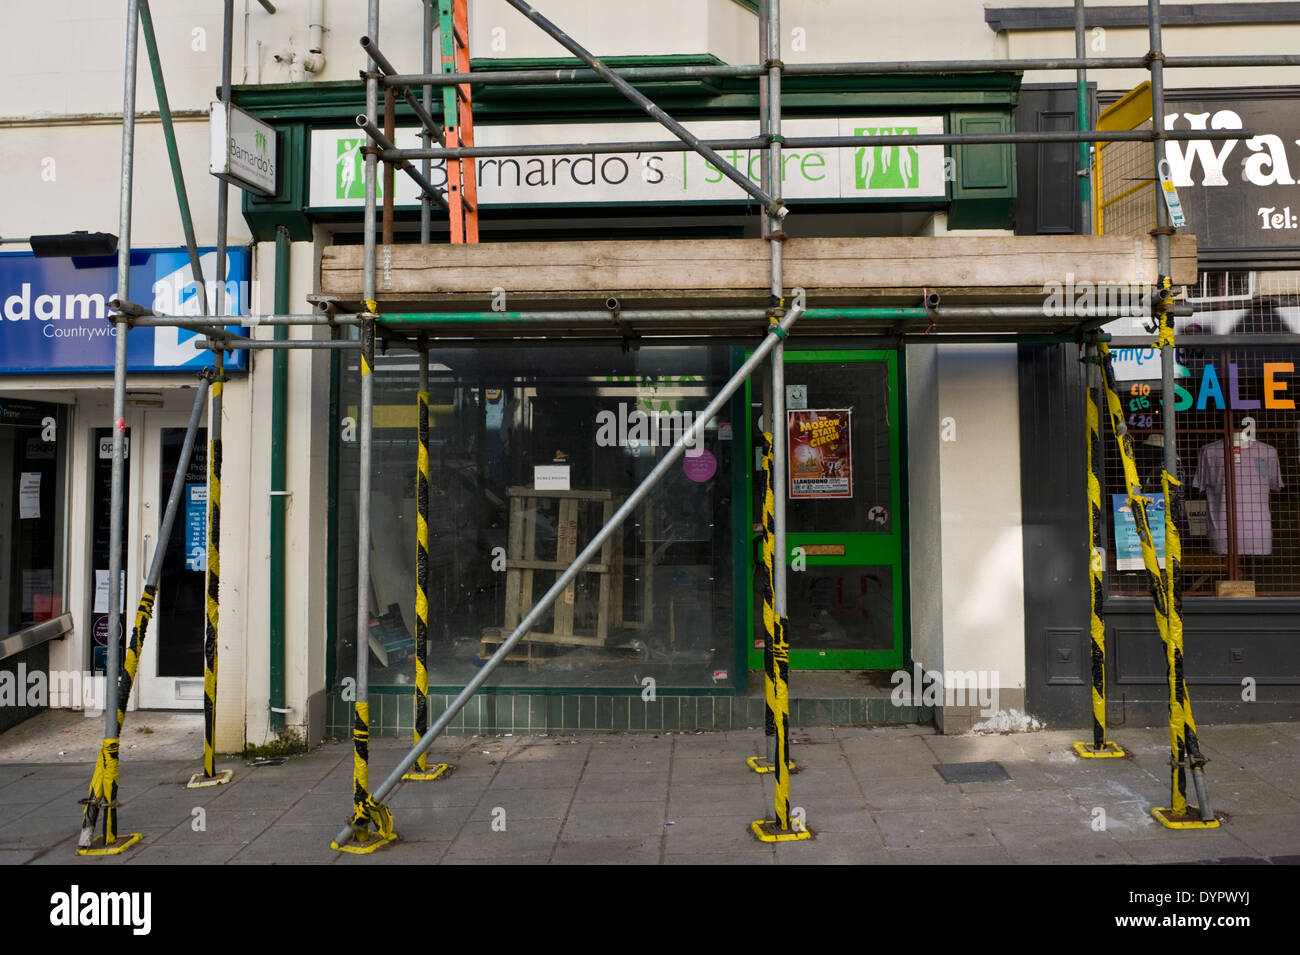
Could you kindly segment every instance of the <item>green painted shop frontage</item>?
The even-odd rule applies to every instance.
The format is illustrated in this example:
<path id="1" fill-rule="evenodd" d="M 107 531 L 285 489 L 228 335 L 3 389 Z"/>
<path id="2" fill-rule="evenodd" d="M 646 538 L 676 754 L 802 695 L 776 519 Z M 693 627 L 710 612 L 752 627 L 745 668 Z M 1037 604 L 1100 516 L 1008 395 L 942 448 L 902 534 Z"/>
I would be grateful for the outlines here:
<path id="1" fill-rule="evenodd" d="M 935 708 L 891 701 L 891 672 L 911 668 L 906 371 L 904 348 L 846 348 L 847 339 L 817 339 L 811 330 L 791 338 L 785 354 L 786 421 L 762 421 L 767 374 L 756 375 L 706 427 L 698 442 L 450 725 L 450 733 L 545 733 L 578 731 L 736 729 L 763 725 L 760 506 L 762 498 L 761 433 L 768 431 L 789 450 L 791 717 L 794 726 L 931 722 Z M 435 718 L 708 403 L 757 343 L 696 337 L 677 344 L 433 341 L 429 348 L 429 704 Z M 645 152 L 482 160 L 478 167 L 481 241 L 757 237 L 761 215 L 755 204 L 694 152 Z M 793 208 L 791 236 L 921 235 L 943 230 L 1010 228 L 1016 185 L 1011 145 L 790 149 L 783 158 L 784 190 Z M 372 733 L 408 736 L 413 728 L 418 354 L 396 343 L 380 352 L 375 368 L 369 661 Z M 283 225 L 290 240 L 323 246 L 361 243 L 364 133 L 354 123 L 364 106 L 363 86 L 352 82 L 235 88 L 235 102 L 278 130 L 282 182 L 275 198 L 244 197 L 244 214 L 258 241 L 270 241 Z M 968 76 L 787 77 L 782 93 L 786 136 L 1008 131 L 1020 76 L 993 72 Z M 359 357 L 343 349 L 331 353 L 329 542 L 319 566 L 328 577 L 325 733 L 342 738 L 351 731 L 351 680 L 357 664 L 357 549 Z M 662 140 L 666 136 L 614 92 L 595 83 L 560 88 L 517 86 L 475 91 L 478 144 Z M 757 134 L 758 92 L 750 80 L 649 83 L 644 91 L 699 135 L 722 140 Z M 402 176 L 394 187 L 395 243 L 419 242 L 419 196 Z M 397 146 L 417 145 L 417 124 L 398 98 Z M 613 60 L 615 67 L 717 62 L 700 56 Z M 722 155 L 756 177 L 760 152 Z M 447 242 L 446 221 L 434 212 L 432 242 Z M 434 162 L 429 178 L 437 186 L 447 173 Z M 556 65 L 493 61 L 494 68 Z"/>

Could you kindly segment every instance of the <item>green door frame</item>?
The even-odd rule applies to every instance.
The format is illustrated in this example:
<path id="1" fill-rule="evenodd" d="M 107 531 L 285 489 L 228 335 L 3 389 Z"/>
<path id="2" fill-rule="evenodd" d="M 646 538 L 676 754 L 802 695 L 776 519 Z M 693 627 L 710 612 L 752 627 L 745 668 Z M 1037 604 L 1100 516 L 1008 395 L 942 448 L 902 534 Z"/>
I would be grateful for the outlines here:
<path id="1" fill-rule="evenodd" d="M 806 566 L 840 566 L 883 565 L 891 566 L 894 644 L 891 650 L 840 650 L 790 649 L 790 669 L 898 669 L 904 662 L 905 575 L 904 546 L 908 521 L 902 505 L 901 433 L 902 423 L 899 406 L 899 351 L 889 350 L 797 350 L 788 345 L 785 351 L 786 364 L 834 362 L 883 362 L 887 371 L 890 459 L 890 507 L 894 520 L 891 534 L 815 532 L 787 533 L 788 563 L 793 559 L 793 549 L 806 544 L 832 543 L 845 545 L 843 555 L 806 555 Z M 763 650 L 754 647 L 754 553 L 759 535 L 752 530 L 756 512 L 751 480 L 746 480 L 746 533 L 735 535 L 744 552 L 735 554 L 737 565 L 746 568 L 744 641 L 749 669 L 763 669 Z M 754 459 L 753 436 L 747 413 L 744 430 L 744 473 L 748 473 Z M 745 383 L 745 407 L 747 412 L 754 406 L 750 382 Z"/>

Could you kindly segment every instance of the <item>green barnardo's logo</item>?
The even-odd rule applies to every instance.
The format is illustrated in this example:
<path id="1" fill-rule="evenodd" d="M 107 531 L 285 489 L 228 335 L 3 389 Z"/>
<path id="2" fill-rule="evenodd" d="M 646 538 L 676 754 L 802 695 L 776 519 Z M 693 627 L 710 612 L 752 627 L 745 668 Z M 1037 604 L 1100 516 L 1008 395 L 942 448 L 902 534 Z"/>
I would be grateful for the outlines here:
<path id="1" fill-rule="evenodd" d="M 336 199 L 365 199 L 364 160 L 362 152 L 366 138 L 341 138 L 337 144 L 336 175 Z M 382 188 L 377 176 L 376 185 L 376 198 L 382 198 Z"/>
<path id="2" fill-rule="evenodd" d="M 889 189 L 919 189 L 919 152 L 916 146 L 893 146 L 879 145 L 858 149 L 855 154 L 855 187 L 860 190 Z M 869 127 L 855 129 L 855 136 L 881 136 L 918 134 L 918 127 Z"/>

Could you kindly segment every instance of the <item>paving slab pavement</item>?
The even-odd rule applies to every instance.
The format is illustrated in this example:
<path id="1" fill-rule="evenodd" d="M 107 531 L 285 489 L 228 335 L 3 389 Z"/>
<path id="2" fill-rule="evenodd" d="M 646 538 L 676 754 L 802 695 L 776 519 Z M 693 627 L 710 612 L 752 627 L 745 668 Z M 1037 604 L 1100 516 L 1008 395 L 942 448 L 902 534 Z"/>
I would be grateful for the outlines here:
<path id="1" fill-rule="evenodd" d="M 1069 750 L 1080 731 L 1048 730 L 1022 734 L 941 736 L 926 726 L 795 730 L 791 753 L 801 769 L 791 777 L 791 805 L 814 835 L 813 840 L 772 845 L 751 836 L 749 822 L 772 817 L 773 778 L 751 772 L 743 760 L 763 746 L 760 731 L 445 738 L 436 742 L 429 757 L 453 767 L 440 781 L 403 783 L 389 798 L 400 840 L 368 856 L 332 852 L 328 844 L 350 813 L 351 745 L 334 741 L 270 767 L 227 756 L 218 765 L 236 771 L 232 784 L 190 791 L 183 784 L 199 765 L 187 723 L 141 713 L 133 722 L 160 727 L 155 734 L 140 734 L 121 762 L 120 812 L 123 830 L 146 833 L 141 845 L 117 858 L 83 859 L 74 854 L 82 798 L 92 769 L 91 732 L 62 733 L 58 717 L 45 720 L 45 743 L 31 728 L 0 747 L 0 864 L 547 864 L 1037 864 L 1186 863 L 1232 859 L 1279 863 L 1300 861 L 1300 805 L 1294 785 L 1300 738 L 1290 725 L 1246 725 L 1204 728 L 1214 756 L 1207 773 L 1214 807 L 1229 814 L 1224 826 L 1214 831 L 1167 831 L 1150 817 L 1150 808 L 1168 803 L 1166 728 L 1126 728 L 1118 735 L 1134 755 L 1122 760 L 1082 761 Z M 995 782 L 948 783 L 935 764 L 997 761 L 1010 778 Z M 404 742 L 378 739 L 371 744 L 371 781 L 376 785 L 408 749 Z"/>

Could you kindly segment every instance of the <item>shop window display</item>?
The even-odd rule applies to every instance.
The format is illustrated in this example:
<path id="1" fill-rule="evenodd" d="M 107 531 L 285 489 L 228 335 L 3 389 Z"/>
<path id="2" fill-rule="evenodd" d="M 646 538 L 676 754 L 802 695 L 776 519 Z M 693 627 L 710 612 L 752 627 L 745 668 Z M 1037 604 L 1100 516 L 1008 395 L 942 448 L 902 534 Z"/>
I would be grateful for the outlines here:
<path id="1" fill-rule="evenodd" d="M 484 662 L 699 414 L 730 375 L 727 349 L 701 347 L 624 349 L 617 347 L 558 349 L 449 349 L 430 356 L 429 661 L 431 686 L 462 686 Z M 732 425 L 728 414 L 707 423 L 704 437 L 671 472 L 491 678 L 494 686 L 637 688 L 648 675 L 662 688 L 730 686 L 735 664 L 732 587 Z M 370 673 L 374 685 L 408 685 L 414 681 L 417 357 L 406 351 L 382 357 L 377 366 L 372 510 Z M 341 678 L 355 671 L 356 519 L 357 445 L 340 443 L 339 580 L 336 674 Z M 359 393 L 354 372 L 343 362 L 341 414 L 355 416 Z"/>
<path id="2" fill-rule="evenodd" d="M 1175 402 L 1178 431 L 1178 457 L 1186 504 L 1186 525 L 1183 530 L 1185 596 L 1291 596 L 1300 592 L 1300 415 L 1296 402 L 1300 386 L 1300 348 L 1267 345 L 1203 346 L 1196 343 L 1199 335 L 1286 334 L 1300 329 L 1300 296 L 1287 292 L 1288 274 L 1270 276 L 1271 294 L 1260 294 L 1254 273 L 1221 273 L 1203 298 L 1196 315 L 1179 320 Z M 1164 455 L 1159 378 L 1118 381 L 1134 442 L 1139 475 L 1145 495 L 1157 499 L 1152 507 L 1153 529 L 1164 526 L 1159 481 Z M 1108 592 L 1119 597 L 1146 595 L 1146 581 L 1139 565 L 1126 560 L 1125 530 L 1108 520 Z M 1124 487 L 1118 454 L 1107 427 L 1106 482 L 1112 517 L 1122 515 Z M 1163 566 L 1163 541 L 1156 541 Z"/>

